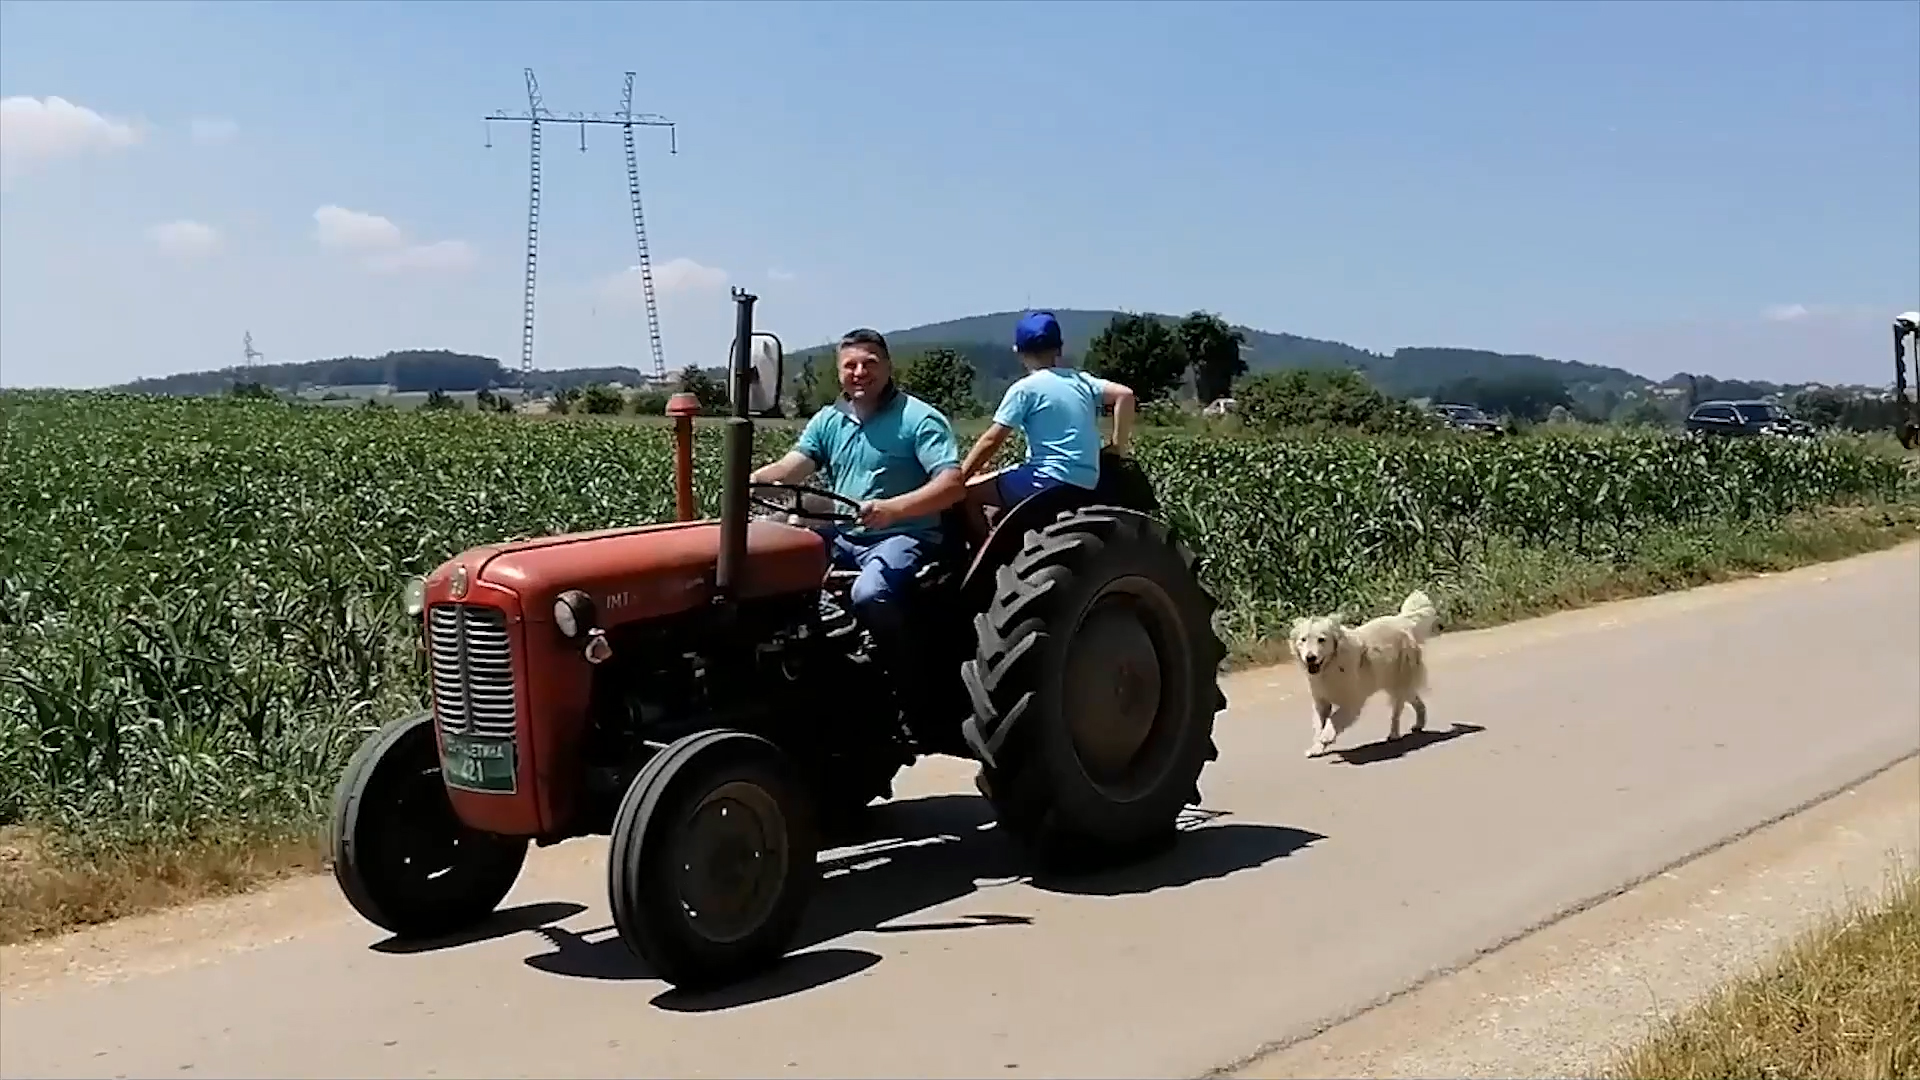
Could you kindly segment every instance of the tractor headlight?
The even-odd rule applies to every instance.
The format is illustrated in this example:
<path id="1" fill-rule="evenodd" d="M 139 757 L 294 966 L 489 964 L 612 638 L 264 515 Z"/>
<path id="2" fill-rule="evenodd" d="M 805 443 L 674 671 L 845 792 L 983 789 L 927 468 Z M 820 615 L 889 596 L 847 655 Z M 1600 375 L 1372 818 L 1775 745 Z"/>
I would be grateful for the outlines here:
<path id="1" fill-rule="evenodd" d="M 424 578 L 416 577 L 409 580 L 403 591 L 403 606 L 409 618 L 418 618 L 424 610 L 426 587 Z"/>
<path id="2" fill-rule="evenodd" d="M 570 590 L 559 595 L 554 602 L 553 615 L 555 623 L 562 635 L 568 638 L 576 638 L 593 624 L 593 607 L 591 599 L 583 590 Z"/>

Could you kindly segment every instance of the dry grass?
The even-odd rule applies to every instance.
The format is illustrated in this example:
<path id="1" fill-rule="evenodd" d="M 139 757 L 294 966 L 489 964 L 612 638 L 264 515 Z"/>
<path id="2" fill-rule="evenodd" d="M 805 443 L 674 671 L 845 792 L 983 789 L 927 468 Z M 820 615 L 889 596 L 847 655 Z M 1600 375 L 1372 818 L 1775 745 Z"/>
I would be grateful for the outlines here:
<path id="1" fill-rule="evenodd" d="M 1882 907 L 1857 909 L 1797 941 L 1772 970 L 1732 984 L 1681 1016 L 1616 1062 L 1608 1074 L 1626 1080 L 1687 1080 L 1691 1078 L 1792 1078 L 1796 1080 L 1889 1080 L 1920 1077 L 1920 872 L 1901 875 Z"/>
<path id="2" fill-rule="evenodd" d="M 1920 536 L 1920 506 L 1899 505 L 1838 509 L 1791 517 L 1770 530 L 1731 528 L 1721 532 L 1659 539 L 1618 565 L 1583 561 L 1549 552 L 1519 552 L 1485 566 L 1447 592 L 1445 630 L 1471 629 L 1612 600 L 1643 596 L 1884 549 Z M 31 832 L 0 828 L 0 945 L 206 898 L 236 893 L 276 879 L 325 868 L 321 843 L 316 837 L 235 835 L 202 840 L 187 848 L 80 853 L 48 845 Z M 1284 642 L 1257 641 L 1237 644 L 1231 663 L 1235 668 L 1286 660 Z"/>
<path id="3" fill-rule="evenodd" d="M 322 846 L 316 838 L 238 836 L 200 841 L 189 847 L 90 854 L 64 851 L 28 829 L 0 829 L 0 945 L 207 898 L 239 892 L 281 878 L 322 868 Z"/>

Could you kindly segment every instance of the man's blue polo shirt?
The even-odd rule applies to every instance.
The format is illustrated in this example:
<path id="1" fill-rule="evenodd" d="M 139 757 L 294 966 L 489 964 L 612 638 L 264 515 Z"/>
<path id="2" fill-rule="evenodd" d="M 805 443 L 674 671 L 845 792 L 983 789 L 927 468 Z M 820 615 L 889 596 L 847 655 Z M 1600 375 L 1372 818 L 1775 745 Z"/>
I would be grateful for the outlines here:
<path id="1" fill-rule="evenodd" d="M 929 404 L 889 384 L 877 411 L 863 422 L 845 397 L 813 415 L 793 447 L 831 474 L 833 492 L 857 502 L 892 497 L 912 492 L 946 469 L 958 469 L 959 457 L 955 437 L 947 419 Z M 939 537 L 939 517 L 931 515 L 902 520 L 883 529 L 869 529 L 856 523 L 841 528 L 849 539 L 866 540 L 905 532 L 934 543 Z"/>

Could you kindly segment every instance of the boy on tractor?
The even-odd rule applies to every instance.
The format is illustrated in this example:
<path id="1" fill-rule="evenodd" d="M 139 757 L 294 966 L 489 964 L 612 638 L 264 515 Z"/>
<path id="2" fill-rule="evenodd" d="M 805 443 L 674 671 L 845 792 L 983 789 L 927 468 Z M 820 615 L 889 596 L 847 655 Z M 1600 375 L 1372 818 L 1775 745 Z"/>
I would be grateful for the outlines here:
<path id="1" fill-rule="evenodd" d="M 1114 407 L 1113 450 L 1126 453 L 1136 395 L 1130 387 L 1072 368 L 1062 368 L 1063 335 L 1056 317 L 1048 311 L 1031 311 L 1016 324 L 1014 348 L 1027 374 L 1012 384 L 1004 394 L 990 427 L 976 441 L 958 471 L 963 484 L 988 463 L 1014 429 L 1021 431 L 1028 449 L 1025 463 L 997 474 L 992 483 L 972 484 L 966 490 L 967 518 L 978 537 L 987 533 L 986 507 L 1008 508 L 1030 496 L 1064 483 L 1092 491 L 1099 481 L 1099 416 L 1103 406 Z"/>

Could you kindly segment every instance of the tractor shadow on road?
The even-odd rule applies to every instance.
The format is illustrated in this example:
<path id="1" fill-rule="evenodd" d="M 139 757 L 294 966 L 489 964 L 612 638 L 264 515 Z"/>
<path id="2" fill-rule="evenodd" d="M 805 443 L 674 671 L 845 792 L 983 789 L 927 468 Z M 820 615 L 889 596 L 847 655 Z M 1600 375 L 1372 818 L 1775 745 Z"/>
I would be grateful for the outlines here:
<path id="1" fill-rule="evenodd" d="M 1400 758 L 1407 754 L 1486 730 L 1483 726 L 1465 723 L 1453 723 L 1449 729 L 1437 731 L 1429 729 L 1418 732 L 1410 732 L 1397 739 L 1385 739 L 1345 749 L 1335 749 L 1330 753 L 1346 764 L 1353 765 L 1375 764 Z"/>
<path id="2" fill-rule="evenodd" d="M 903 921 L 921 912 L 997 888 L 1024 883 L 1054 893 L 1113 896 L 1144 893 L 1217 878 L 1279 858 L 1323 837 L 1303 830 L 1249 823 L 1209 824 L 1224 812 L 1188 810 L 1177 844 L 1139 864 L 1095 874 L 1029 879 L 1023 854 L 995 827 L 991 809 L 980 796 L 951 794 L 891 802 L 875 807 L 860 842 L 829 850 L 820 861 L 821 877 L 788 961 L 766 974 L 725 990 L 695 995 L 669 989 L 652 1000 L 656 1007 L 675 1012 L 708 1012 L 790 996 L 855 975 L 879 962 L 879 956 L 861 949 L 816 947 L 862 931 L 888 935 L 1019 929 L 1036 924 L 1033 915 L 1001 910 L 974 911 L 933 919 Z M 656 977 L 624 945 L 609 925 L 580 932 L 548 924 L 535 930 L 551 948 L 524 961 L 530 967 L 553 975 L 609 981 L 640 981 Z"/>
<path id="3" fill-rule="evenodd" d="M 405 955 L 442 951 L 506 937 L 527 931 L 536 930 L 578 915 L 586 910 L 586 906 L 573 902 L 535 902 L 497 910 L 483 922 L 458 933 L 429 939 L 411 940 L 389 937 L 370 946 L 373 951 L 388 954 Z"/>

